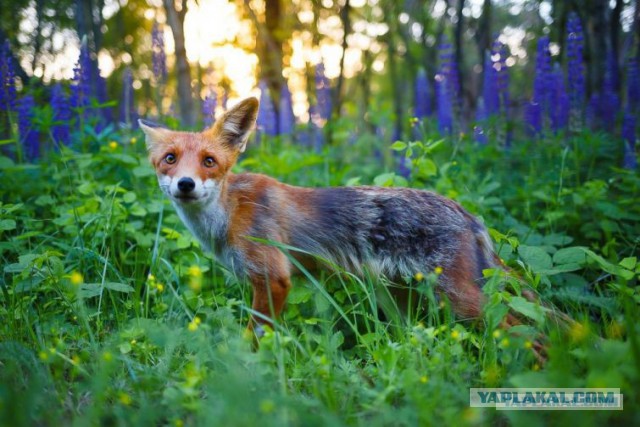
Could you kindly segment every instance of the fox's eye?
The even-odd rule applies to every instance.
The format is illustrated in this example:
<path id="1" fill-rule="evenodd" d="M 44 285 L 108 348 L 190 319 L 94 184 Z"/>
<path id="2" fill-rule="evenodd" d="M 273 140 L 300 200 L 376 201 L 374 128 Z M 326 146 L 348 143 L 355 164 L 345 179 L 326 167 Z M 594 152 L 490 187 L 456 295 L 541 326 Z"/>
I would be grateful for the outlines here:
<path id="1" fill-rule="evenodd" d="M 170 153 L 165 156 L 165 162 L 169 164 L 174 164 L 176 161 L 176 156 L 172 153 Z"/>
<path id="2" fill-rule="evenodd" d="M 204 166 L 210 168 L 214 166 L 215 166 L 215 160 L 211 157 L 206 157 L 203 162 Z"/>

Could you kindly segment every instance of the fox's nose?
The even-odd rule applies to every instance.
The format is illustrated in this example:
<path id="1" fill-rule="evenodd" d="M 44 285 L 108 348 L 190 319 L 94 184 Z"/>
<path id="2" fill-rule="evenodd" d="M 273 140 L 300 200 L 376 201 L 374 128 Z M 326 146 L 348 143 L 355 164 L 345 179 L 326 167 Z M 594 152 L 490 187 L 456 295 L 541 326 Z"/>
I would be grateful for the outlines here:
<path id="1" fill-rule="evenodd" d="M 181 192 L 188 193 L 192 191 L 195 187 L 195 183 L 193 179 L 186 177 L 182 178 L 178 181 L 178 188 Z"/>

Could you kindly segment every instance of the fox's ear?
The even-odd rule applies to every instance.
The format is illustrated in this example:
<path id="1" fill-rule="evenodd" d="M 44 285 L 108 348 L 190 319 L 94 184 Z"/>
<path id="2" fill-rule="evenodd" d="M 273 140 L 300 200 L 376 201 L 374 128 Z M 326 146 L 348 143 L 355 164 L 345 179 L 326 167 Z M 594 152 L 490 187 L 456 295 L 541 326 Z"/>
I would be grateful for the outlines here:
<path id="1" fill-rule="evenodd" d="M 170 138 L 171 131 L 155 123 L 146 120 L 140 119 L 138 121 L 140 128 L 144 133 L 146 138 L 146 143 L 147 149 L 151 150 L 151 148 L 159 144 L 163 144 L 169 142 Z"/>
<path id="2" fill-rule="evenodd" d="M 258 98 L 252 97 L 242 101 L 227 112 L 224 115 L 214 128 L 214 132 L 217 130 L 219 134 L 226 144 L 235 148 L 240 152 L 244 153 L 249 136 L 255 125 L 258 113 L 259 103 Z"/>

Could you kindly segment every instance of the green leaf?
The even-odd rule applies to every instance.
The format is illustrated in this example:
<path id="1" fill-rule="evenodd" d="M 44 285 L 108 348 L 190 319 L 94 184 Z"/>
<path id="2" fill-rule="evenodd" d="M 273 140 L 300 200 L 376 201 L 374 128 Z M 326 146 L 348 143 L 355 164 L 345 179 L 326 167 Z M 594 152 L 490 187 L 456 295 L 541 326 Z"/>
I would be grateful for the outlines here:
<path id="1" fill-rule="evenodd" d="M 404 142 L 400 141 L 396 141 L 391 145 L 391 149 L 395 151 L 401 151 L 406 149 L 407 148 L 407 144 Z"/>
<path id="2" fill-rule="evenodd" d="M 379 175 L 374 178 L 374 185 L 384 187 L 389 187 L 393 186 L 395 174 L 392 171 L 391 173 L 387 173 Z"/>
<path id="3" fill-rule="evenodd" d="M 524 298 L 515 296 L 510 299 L 509 305 L 513 310 L 537 322 L 542 323 L 544 320 L 544 313 L 545 309 L 538 305 L 528 301 Z"/>
<path id="4" fill-rule="evenodd" d="M 311 289 L 304 286 L 294 286 L 291 291 L 287 298 L 287 302 L 290 304 L 298 304 L 306 302 L 312 297 L 313 293 Z"/>
<path id="5" fill-rule="evenodd" d="M 3 219 L 5 220 L 0 220 L 0 231 L 7 231 L 12 230 L 16 228 L 16 221 L 11 219 Z"/>
<path id="6" fill-rule="evenodd" d="M 79 296 L 85 298 L 89 298 L 97 296 L 101 294 L 102 288 L 111 290 L 116 292 L 129 293 L 135 290 L 130 286 L 122 283 L 112 282 L 105 282 L 104 286 L 100 283 L 86 283 L 82 285 L 79 291 Z"/>
<path id="7" fill-rule="evenodd" d="M 619 264 L 620 266 L 629 270 L 633 270 L 636 267 L 637 263 L 637 257 L 627 257 L 622 260 Z"/>
<path id="8" fill-rule="evenodd" d="M 437 166 L 431 159 L 427 158 L 420 158 L 415 161 L 415 165 L 419 173 L 424 176 L 428 177 L 436 175 L 438 171 Z"/>
<path id="9" fill-rule="evenodd" d="M 518 253 L 525 263 L 529 265 L 534 272 L 540 272 L 544 270 L 550 270 L 552 267 L 552 260 L 550 255 L 545 251 L 539 247 L 523 245 L 518 246 Z"/>
<path id="10" fill-rule="evenodd" d="M 105 288 L 108 289 L 118 292 L 129 293 L 134 291 L 134 288 L 129 285 L 121 283 L 115 282 L 106 282 L 104 285 Z"/>
<path id="11" fill-rule="evenodd" d="M 558 265 L 565 264 L 574 264 L 583 265 L 587 262 L 587 257 L 583 247 L 569 247 L 567 248 L 563 248 L 557 251 L 553 256 L 553 260 L 554 264 Z"/>
<path id="12" fill-rule="evenodd" d="M 609 273 L 614 275 L 619 276 L 626 280 L 631 280 L 634 276 L 634 272 L 628 270 L 619 266 L 613 264 L 591 251 L 587 249 L 583 249 L 587 256 L 594 261 L 605 271 Z"/>

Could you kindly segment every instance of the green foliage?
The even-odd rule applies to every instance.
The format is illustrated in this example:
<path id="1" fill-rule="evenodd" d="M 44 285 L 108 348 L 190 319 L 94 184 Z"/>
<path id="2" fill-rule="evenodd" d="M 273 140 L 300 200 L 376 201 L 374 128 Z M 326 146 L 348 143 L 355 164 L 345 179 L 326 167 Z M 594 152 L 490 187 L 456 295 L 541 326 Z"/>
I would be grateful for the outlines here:
<path id="1" fill-rule="evenodd" d="M 437 298 L 433 288 L 437 273 L 427 271 L 406 283 L 419 303 L 415 309 L 403 315 L 378 279 L 327 272 L 296 277 L 283 319 L 263 338 L 258 352 L 241 336 L 250 311 L 250 290 L 203 253 L 160 192 L 140 141 L 110 129 L 103 134 L 86 134 L 87 145 L 101 147 L 95 154 L 84 154 L 65 149 L 32 167 L 1 158 L 0 217 L 0 421 L 1 425 L 66 424 L 153 425 L 422 425 L 538 424 L 572 422 L 587 424 L 638 423 L 638 388 L 640 373 L 638 258 L 640 204 L 638 176 L 611 166 L 610 141 L 600 135 L 582 135 L 566 150 L 562 140 L 517 144 L 509 151 L 478 147 L 466 140 L 396 142 L 391 149 L 409 157 L 412 173 L 408 180 L 395 173 L 388 150 L 383 160 L 374 158 L 370 144 L 381 144 L 369 135 L 354 142 L 327 147 L 319 154 L 277 139 L 253 145 L 236 169 L 267 173 L 289 183 L 311 186 L 355 184 L 402 185 L 432 189 L 457 200 L 489 225 L 499 254 L 522 278 L 501 270 L 487 271 L 485 318 L 475 324 L 453 318 L 447 301 Z M 625 411 L 509 412 L 468 408 L 468 387 L 620 387 L 624 395 Z M 548 337 L 548 362 L 542 366 L 530 348 L 541 333 Z M 509 312 L 523 319 L 525 324 L 506 329 L 500 325 Z M 562 328 L 553 314 L 559 309 L 575 320 Z M 528 301 L 522 292 L 529 286 L 540 296 L 541 303 Z"/>

